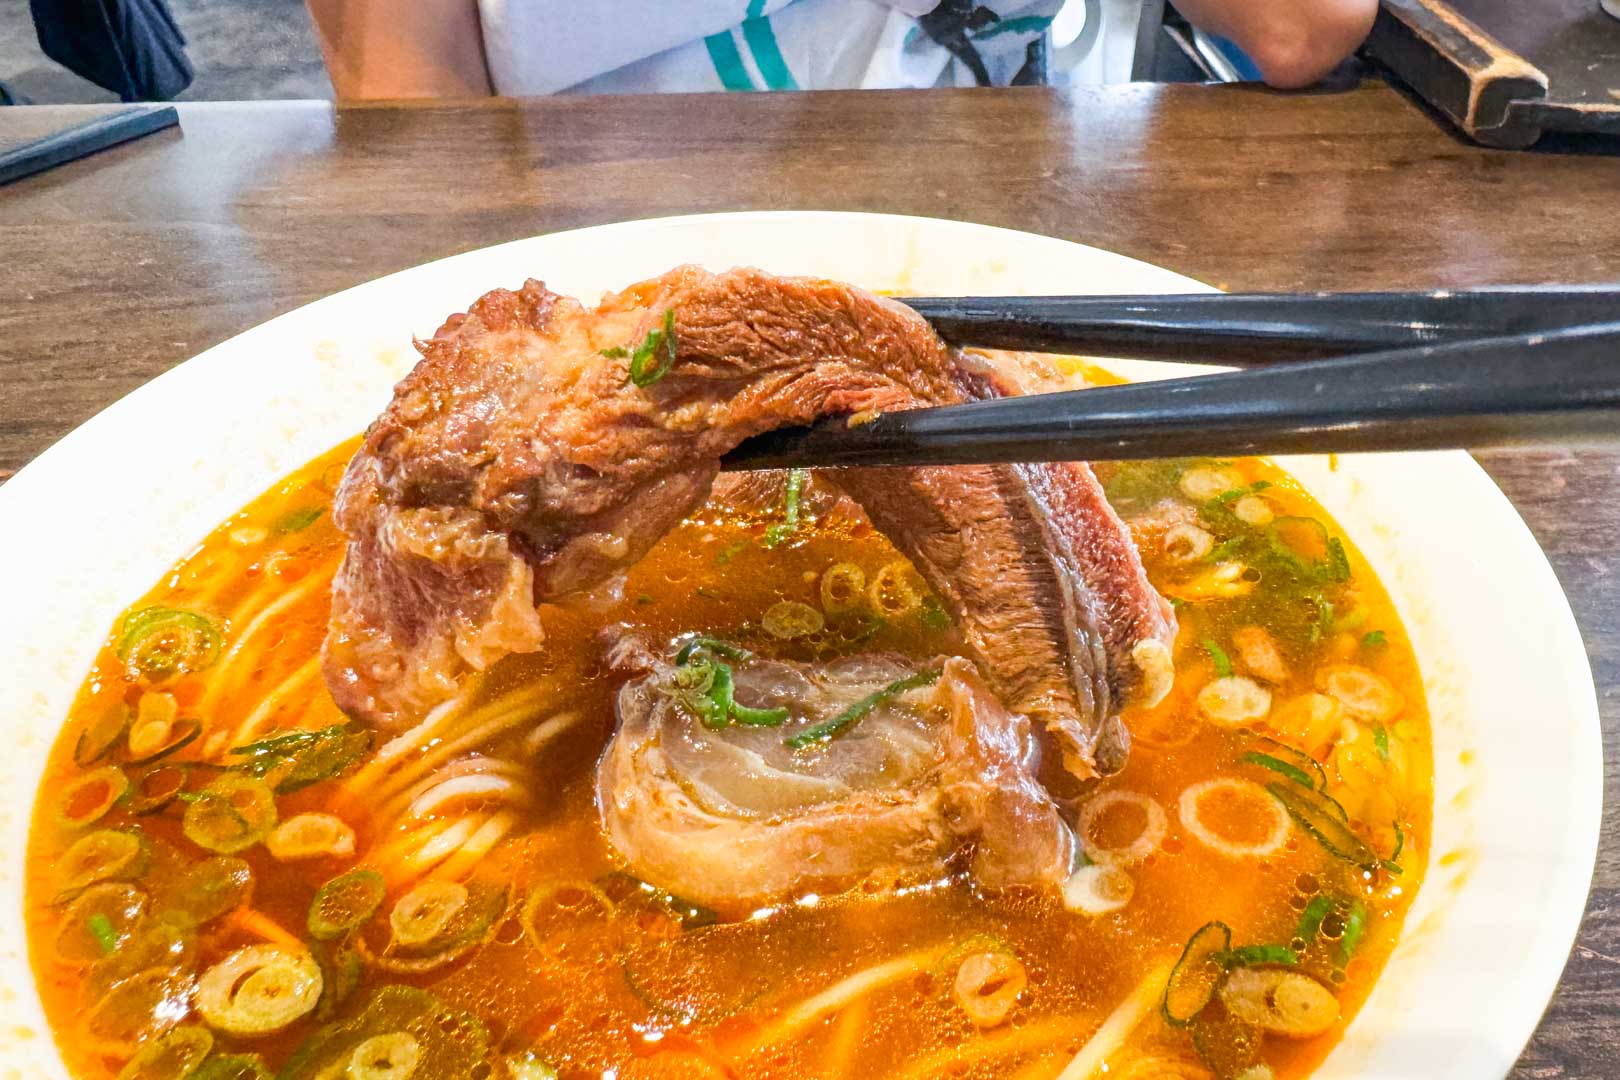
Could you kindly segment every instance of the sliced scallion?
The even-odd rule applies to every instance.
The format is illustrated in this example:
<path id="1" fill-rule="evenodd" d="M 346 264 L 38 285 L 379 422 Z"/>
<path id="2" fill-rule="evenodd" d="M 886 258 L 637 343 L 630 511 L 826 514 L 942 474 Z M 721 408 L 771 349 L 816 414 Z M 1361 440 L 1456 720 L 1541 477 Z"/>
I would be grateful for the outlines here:
<path id="1" fill-rule="evenodd" d="M 273 1080 L 274 1075 L 265 1065 L 260 1055 L 244 1053 L 213 1056 L 195 1071 L 186 1075 L 186 1080 Z"/>
<path id="2" fill-rule="evenodd" d="M 323 980 L 319 967 L 307 951 L 294 951 L 274 945 L 255 945 L 237 949 L 203 973 L 197 984 L 195 998 L 196 1010 L 211 1027 L 238 1036 L 256 1036 L 278 1031 L 313 1010 L 319 999 Z"/>
<path id="3" fill-rule="evenodd" d="M 292 534 L 300 532 L 312 526 L 326 512 L 323 506 L 310 506 L 291 510 L 283 514 L 273 522 L 272 529 L 279 534 Z"/>
<path id="4" fill-rule="evenodd" d="M 1373 727 L 1373 739 L 1375 749 L 1381 761 L 1388 762 L 1390 758 L 1390 747 L 1387 729 L 1382 724 L 1378 724 Z"/>
<path id="5" fill-rule="evenodd" d="M 1224 958 L 1231 950 L 1231 931 L 1224 923 L 1212 921 L 1199 928 L 1189 939 L 1168 980 L 1161 1006 L 1162 1015 L 1171 1026 L 1183 1028 L 1192 1023 L 1210 1002 L 1226 970 Z"/>
<path id="6" fill-rule="evenodd" d="M 278 816 L 273 789 L 264 781 L 237 773 L 226 773 L 198 793 L 186 795 L 187 806 L 182 823 L 183 834 L 200 847 L 220 854 L 233 854 L 261 842 L 277 824 Z"/>
<path id="7" fill-rule="evenodd" d="M 1325 894 L 1317 894 L 1311 898 L 1302 912 L 1295 934 L 1296 938 L 1308 946 L 1320 931 L 1324 919 L 1333 908 L 1333 899 Z"/>
<path id="8" fill-rule="evenodd" d="M 174 1028 L 144 1043 L 118 1074 L 117 1080 L 172 1080 L 183 1077 L 191 1080 L 202 1075 L 198 1070 L 213 1048 L 215 1038 L 207 1029 L 197 1025 L 186 1025 Z"/>
<path id="9" fill-rule="evenodd" d="M 386 881 L 378 871 L 361 869 L 350 871 L 328 881 L 317 891 L 309 907 L 306 922 L 310 934 L 319 941 L 333 940 L 358 927 L 370 919 L 382 902 L 386 893 Z"/>
<path id="10" fill-rule="evenodd" d="M 336 777 L 370 748 L 373 737 L 371 730 L 357 724 L 345 723 L 314 730 L 288 732 L 256 742 L 232 748 L 229 754 L 244 759 L 231 767 L 267 781 L 278 794 L 288 794 L 320 781 Z"/>
<path id="11" fill-rule="evenodd" d="M 878 707 L 908 691 L 932 685 L 940 678 L 942 671 L 935 669 L 916 673 L 898 680 L 885 687 L 870 694 L 849 706 L 832 718 L 789 737 L 784 741 L 790 748 L 801 749 L 830 740 L 852 727 Z"/>
<path id="12" fill-rule="evenodd" d="M 1213 663 L 1217 676 L 1221 678 L 1231 677 L 1234 673 L 1234 668 L 1228 655 L 1214 639 L 1207 639 L 1202 642 L 1202 646 L 1208 653 Z"/>
<path id="13" fill-rule="evenodd" d="M 1221 958 L 1226 967 L 1265 965 L 1296 965 L 1299 961 L 1299 956 L 1292 948 L 1278 944 L 1256 944 L 1236 947 L 1230 950 Z"/>
<path id="14" fill-rule="evenodd" d="M 69 847 L 57 861 L 59 900 L 71 899 L 90 886 L 105 881 L 131 880 L 141 877 L 150 864 L 150 850 L 143 834 L 132 828 L 115 829 L 102 828 L 85 835 Z"/>
<path id="15" fill-rule="evenodd" d="M 702 635 L 694 635 L 685 642 L 675 656 L 674 663 L 678 666 L 686 665 L 698 652 L 709 652 L 732 660 L 741 661 L 749 659 L 754 655 L 745 648 L 720 639 Z"/>
<path id="16" fill-rule="evenodd" d="M 1266 753 L 1251 751 L 1241 756 L 1240 761 L 1246 764 L 1252 764 L 1281 775 L 1310 790 L 1315 790 L 1315 781 L 1311 775 L 1294 764 Z"/>
<path id="17" fill-rule="evenodd" d="M 184 927 L 197 927 L 219 918 L 235 910 L 242 904 L 253 887 L 254 877 L 251 867 L 242 859 L 230 856 L 216 856 L 189 865 L 174 879 L 165 896 L 165 914 L 170 921 Z"/>
<path id="18" fill-rule="evenodd" d="M 673 367 L 677 357 L 678 343 L 675 327 L 675 309 L 670 307 L 663 314 L 661 326 L 649 331 L 644 339 L 632 350 L 622 346 L 601 350 L 601 355 L 613 359 L 629 358 L 628 380 L 636 386 L 645 388 L 662 379 Z"/>
<path id="19" fill-rule="evenodd" d="M 146 766 L 169 757 L 193 743 L 201 735 L 202 725 L 198 720 L 190 718 L 178 718 L 168 722 L 158 721 L 144 724 L 137 722 L 130 732 L 126 757 L 127 763 L 133 766 Z"/>
<path id="20" fill-rule="evenodd" d="M 185 789 L 190 770 L 187 764 L 179 762 L 161 762 L 147 768 L 136 776 L 132 783 L 127 806 L 131 813 L 141 815 L 153 813 L 166 807 Z"/>
<path id="21" fill-rule="evenodd" d="M 116 655 L 124 663 L 130 679 L 155 684 L 165 683 L 181 675 L 206 669 L 217 659 L 222 642 L 221 630 L 212 619 L 198 612 L 161 606 L 153 606 L 133 612 L 124 619 L 115 648 Z"/>
<path id="22" fill-rule="evenodd" d="M 794 469 L 789 472 L 784 495 L 784 512 L 783 521 L 769 527 L 766 532 L 765 543 L 767 547 L 774 547 L 784 542 L 796 533 L 800 524 L 800 510 L 802 493 L 809 476 L 808 469 Z"/>
<path id="23" fill-rule="evenodd" d="M 1345 918 L 1344 929 L 1340 939 L 1337 957 L 1338 966 L 1342 968 L 1346 967 L 1364 935 L 1367 927 L 1368 913 L 1366 906 L 1360 899 L 1352 901 L 1350 909 Z"/>
<path id="24" fill-rule="evenodd" d="M 1370 872 L 1381 865 L 1378 856 L 1357 836 L 1351 831 L 1344 817 L 1343 808 L 1322 792 L 1305 792 L 1298 785 L 1277 781 L 1266 785 L 1267 790 L 1280 802 L 1297 823 L 1331 854 Z"/>
<path id="25" fill-rule="evenodd" d="M 106 914 L 98 912 L 89 916 L 86 922 L 86 928 L 89 933 L 96 941 L 103 954 L 110 954 L 115 951 L 118 945 L 118 934 L 110 918 Z"/>
<path id="26" fill-rule="evenodd" d="M 95 769 L 76 778 L 62 792 L 58 799 L 57 819 L 61 825 L 71 828 L 82 828 L 99 820 L 130 793 L 131 785 L 125 774 L 118 767 L 110 765 Z"/>
<path id="27" fill-rule="evenodd" d="M 82 768 L 88 768 L 103 759 L 123 740 L 131 719 L 131 710 L 126 704 L 120 701 L 96 715 L 81 730 L 75 745 L 74 762 Z"/>

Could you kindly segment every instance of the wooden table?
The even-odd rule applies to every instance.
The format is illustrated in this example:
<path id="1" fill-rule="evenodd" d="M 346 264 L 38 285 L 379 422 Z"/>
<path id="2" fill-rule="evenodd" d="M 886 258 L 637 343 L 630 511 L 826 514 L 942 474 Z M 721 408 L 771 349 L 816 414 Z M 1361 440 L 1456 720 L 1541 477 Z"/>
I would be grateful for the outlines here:
<path id="1" fill-rule="evenodd" d="M 1486 151 L 1461 145 L 1394 92 L 1378 86 L 1335 95 L 1279 95 L 1240 87 L 1142 86 L 1060 93 L 1038 90 L 629 98 L 333 110 L 325 102 L 183 105 L 182 127 L 0 190 L 0 480 L 106 404 L 197 351 L 311 299 L 427 260 L 531 234 L 625 219 L 704 211 L 799 208 L 881 211 L 965 219 L 1086 241 L 1234 289 L 1363 289 L 1620 279 L 1620 160 Z M 1527 519 L 1558 569 L 1585 635 L 1602 699 L 1611 808 L 1620 797 L 1620 451 L 1480 455 Z M 1587 921 L 1559 993 L 1517 1073 L 1518 1077 L 1620 1077 L 1620 816 L 1609 814 Z M 0 109 L 0 146 L 93 112 L 88 108 Z"/>

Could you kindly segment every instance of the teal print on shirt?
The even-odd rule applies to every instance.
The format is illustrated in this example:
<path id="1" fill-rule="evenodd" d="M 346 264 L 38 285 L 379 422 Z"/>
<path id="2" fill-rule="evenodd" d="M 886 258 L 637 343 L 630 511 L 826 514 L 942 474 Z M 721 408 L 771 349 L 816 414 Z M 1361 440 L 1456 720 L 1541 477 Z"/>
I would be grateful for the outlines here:
<path id="1" fill-rule="evenodd" d="M 712 62 L 723 87 L 726 91 L 753 91 L 755 88 L 731 33 L 726 30 L 704 38 Z"/>

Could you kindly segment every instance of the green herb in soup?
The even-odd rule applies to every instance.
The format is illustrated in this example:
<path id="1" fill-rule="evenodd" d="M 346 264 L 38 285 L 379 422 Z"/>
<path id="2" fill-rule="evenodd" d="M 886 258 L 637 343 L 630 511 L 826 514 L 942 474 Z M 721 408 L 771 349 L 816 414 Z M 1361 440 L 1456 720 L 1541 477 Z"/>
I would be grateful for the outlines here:
<path id="1" fill-rule="evenodd" d="M 1176 682 L 1158 705 L 1126 711 L 1133 747 L 1124 770 L 1076 794 L 1074 872 L 1061 890 L 984 887 L 954 862 L 929 881 L 796 896 L 741 912 L 713 908 L 628 875 L 604 832 L 596 776 L 625 676 L 625 628 L 660 654 L 658 692 L 695 737 L 725 740 L 708 788 L 735 793 L 782 755 L 802 765 L 793 783 L 845 783 L 814 764 L 868 753 L 880 772 L 926 743 L 920 721 L 965 646 L 940 597 L 866 521 L 826 511 L 814 475 L 796 471 L 758 505 L 711 504 L 665 537 L 614 591 L 547 605 L 545 648 L 502 661 L 405 731 L 375 733 L 340 714 L 321 681 L 320 651 L 342 540 L 326 511 L 351 443 L 308 465 L 227 522 L 118 622 L 67 718 L 42 786 L 29 849 L 28 920 L 38 984 L 64 1056 L 75 1077 L 658 1078 L 936 1077 L 1297 1079 L 1320 1062 L 1379 975 L 1425 867 L 1430 821 L 1430 740 L 1417 664 L 1387 596 L 1338 527 L 1284 474 L 1259 459 L 1098 465 L 1108 495 L 1131 527 L 1153 583 L 1177 605 Z M 637 386 L 655 386 L 675 354 L 668 316 L 641 341 L 615 349 Z M 862 688 L 819 713 L 786 662 L 822 665 Z M 883 657 L 877 674 L 849 675 L 856 657 Z"/>

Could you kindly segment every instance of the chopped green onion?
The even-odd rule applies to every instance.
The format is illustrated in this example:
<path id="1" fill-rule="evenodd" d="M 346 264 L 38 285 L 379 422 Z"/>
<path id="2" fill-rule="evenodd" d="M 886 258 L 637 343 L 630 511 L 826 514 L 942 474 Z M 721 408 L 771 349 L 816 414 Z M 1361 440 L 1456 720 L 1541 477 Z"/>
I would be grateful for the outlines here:
<path id="1" fill-rule="evenodd" d="M 176 925 L 189 928 L 202 925 L 236 910 L 246 898 L 253 885 L 254 877 L 251 867 L 242 859 L 230 856 L 216 856 L 190 865 L 177 876 L 166 891 L 165 916 Z"/>
<path id="2" fill-rule="evenodd" d="M 919 620 L 929 629 L 937 632 L 949 629 L 951 625 L 951 620 L 938 596 L 930 593 L 924 600 L 919 610 Z"/>
<path id="3" fill-rule="evenodd" d="M 474 880 L 467 885 L 431 880 L 400 899 L 390 913 L 389 922 L 394 938 L 382 954 L 368 957 L 379 970 L 395 974 L 418 974 L 441 968 L 489 939 L 508 911 L 509 893 L 508 888 Z"/>
<path id="4" fill-rule="evenodd" d="M 334 948 L 317 953 L 323 972 L 323 985 L 322 996 L 317 1006 L 316 1018 L 323 1021 L 329 1020 L 347 1001 L 360 984 L 364 971 L 364 960 L 351 941 L 341 941 Z"/>
<path id="5" fill-rule="evenodd" d="M 1263 491 L 1272 486 L 1271 482 L 1264 480 L 1259 480 L 1250 485 L 1228 490 L 1210 500 L 1211 505 L 1224 506 L 1245 496 Z"/>
<path id="6" fill-rule="evenodd" d="M 1293 764 L 1268 754 L 1255 751 L 1243 754 L 1239 761 L 1248 764 L 1253 764 L 1284 776 L 1307 789 L 1314 790 L 1316 785 L 1311 775 Z"/>
<path id="7" fill-rule="evenodd" d="M 1346 966 L 1365 933 L 1367 927 L 1368 911 L 1364 903 L 1358 899 L 1353 901 L 1345 920 L 1344 930 L 1341 936 L 1337 957 L 1338 965 L 1341 969 Z"/>
<path id="8" fill-rule="evenodd" d="M 110 954 L 118 948 L 118 934 L 113 925 L 110 918 L 104 913 L 98 912 L 89 916 L 86 922 L 86 928 L 93 937 L 104 954 Z"/>
<path id="9" fill-rule="evenodd" d="M 150 765 L 172 755 L 188 746 L 201 735 L 202 724 L 194 718 L 179 718 L 165 725 L 160 720 L 150 724 L 138 724 L 131 734 L 132 745 L 126 756 L 127 763 L 136 766 Z M 162 737 L 161 741 L 135 749 L 132 743 L 145 740 L 136 738 L 155 728 Z"/>
<path id="10" fill-rule="evenodd" d="M 628 356 L 630 360 L 628 375 L 630 382 L 639 387 L 647 387 L 663 378 L 672 368 L 676 359 L 678 344 L 674 323 L 675 311 L 671 307 L 664 312 L 661 326 L 650 331 L 640 344 L 629 350 L 622 346 L 601 350 L 601 355 L 613 359 L 622 359 Z M 656 355 L 658 360 L 649 367 L 649 363 Z"/>
<path id="11" fill-rule="evenodd" d="M 936 669 L 907 676 L 857 701 L 829 720 L 802 731 L 784 741 L 792 749 L 800 749 L 832 739 L 854 725 L 879 706 L 898 696 L 911 690 L 931 685 L 939 679 L 942 671 Z"/>
<path id="12" fill-rule="evenodd" d="M 1298 785 L 1273 782 L 1266 785 L 1267 790 L 1281 803 L 1293 819 L 1329 853 L 1369 871 L 1376 869 L 1380 864 L 1379 858 L 1348 826 L 1343 808 L 1323 792 L 1303 792 Z"/>
<path id="13" fill-rule="evenodd" d="M 265 780 L 280 794 L 286 794 L 338 775 L 370 749 L 373 737 L 370 729 L 348 722 L 312 731 L 294 731 L 230 749 L 229 754 L 247 759 L 230 767 Z"/>
<path id="14" fill-rule="evenodd" d="M 1398 820 L 1392 823 L 1396 838 L 1394 850 L 1390 856 L 1382 860 L 1380 865 L 1388 872 L 1399 875 L 1404 872 L 1398 861 L 1404 848 L 1405 836 Z"/>
<path id="15" fill-rule="evenodd" d="M 83 836 L 68 848 L 56 861 L 59 885 L 58 900 L 71 899 L 90 886 L 105 881 L 130 880 L 144 876 L 150 864 L 150 849 L 145 837 L 139 830 L 131 828 L 102 828 Z"/>
<path id="16" fill-rule="evenodd" d="M 1326 527 L 1315 518 L 1291 516 L 1277 518 L 1267 527 L 1266 536 L 1272 552 L 1308 580 L 1320 583 L 1340 583 L 1350 580 L 1350 570 L 1347 555 L 1341 541 L 1329 535 Z M 1323 553 L 1318 557 L 1313 549 L 1318 549 Z"/>
<path id="17" fill-rule="evenodd" d="M 1203 557 L 1201 561 L 1208 563 L 1220 563 L 1236 552 L 1244 544 L 1244 537 L 1236 536 L 1227 539 L 1217 544 L 1207 553 Z"/>
<path id="18" fill-rule="evenodd" d="M 222 642 L 222 635 L 214 621 L 199 612 L 158 606 L 133 612 L 125 618 L 114 650 L 132 680 L 161 684 L 184 674 L 204 670 L 216 661 Z"/>
<path id="19" fill-rule="evenodd" d="M 469 893 L 467 887 L 457 882 L 437 880 L 430 880 L 416 886 L 397 900 L 389 915 L 394 943 L 401 946 L 420 946 L 437 938 L 468 903 Z"/>
<path id="20" fill-rule="evenodd" d="M 144 1043 L 118 1074 L 117 1080 L 174 1080 L 181 1077 L 192 1080 L 204 1075 L 199 1068 L 214 1046 L 214 1037 L 207 1029 L 197 1025 L 187 1025 L 175 1028 Z"/>
<path id="21" fill-rule="evenodd" d="M 1373 726 L 1373 737 L 1375 749 L 1380 759 L 1386 763 L 1390 760 L 1390 749 L 1388 732 L 1383 724 Z"/>
<path id="22" fill-rule="evenodd" d="M 809 475 L 808 470 L 802 469 L 794 469 L 789 472 L 784 495 L 784 521 L 771 526 L 766 531 L 765 543 L 767 547 L 777 546 L 792 536 L 799 529 L 801 496 Z"/>
<path id="23" fill-rule="evenodd" d="M 100 820 L 116 805 L 128 797 L 131 787 L 128 777 L 115 766 L 108 765 L 80 775 L 64 789 L 58 799 L 57 819 L 61 825 L 71 828 L 81 828 Z"/>
<path id="24" fill-rule="evenodd" d="M 312 526 L 326 512 L 323 506 L 312 506 L 291 510 L 278 517 L 272 524 L 273 531 L 282 534 L 291 534 L 300 532 Z"/>
<path id="25" fill-rule="evenodd" d="M 789 711 L 786 707 L 760 708 L 742 705 L 733 699 L 730 704 L 730 714 L 732 719 L 740 724 L 748 726 L 781 726 L 788 719 Z"/>
<path id="26" fill-rule="evenodd" d="M 738 540 L 729 545 L 715 556 L 716 565 L 725 565 L 750 546 L 750 542 L 746 540 Z"/>
<path id="27" fill-rule="evenodd" d="M 353 870 L 328 881 L 317 891 L 309 907 L 306 924 L 311 935 L 319 941 L 333 940 L 367 922 L 380 905 L 386 893 L 385 879 L 379 872 L 372 870 Z"/>
<path id="28" fill-rule="evenodd" d="M 182 829 L 187 838 L 204 849 L 223 854 L 233 854 L 261 842 L 275 827 L 278 817 L 273 789 L 264 781 L 237 773 L 225 773 L 196 795 L 184 799 L 188 803 L 182 822 Z"/>
<path id="29" fill-rule="evenodd" d="M 1318 894 L 1311 899 L 1303 911 L 1295 934 L 1296 938 L 1308 945 L 1319 933 L 1323 920 L 1333 907 L 1333 899 L 1325 894 Z"/>
<path id="30" fill-rule="evenodd" d="M 1308 776 L 1308 781 L 1299 781 L 1299 778 L 1291 773 L 1283 772 L 1304 786 L 1318 790 L 1325 790 L 1327 785 L 1326 775 L 1321 765 L 1315 758 L 1292 746 L 1271 738 L 1259 738 L 1258 743 L 1261 748 L 1258 752 L 1269 758 L 1289 764 L 1298 772 Z"/>
<path id="31" fill-rule="evenodd" d="M 146 920 L 150 902 L 145 892 L 132 884 L 108 882 L 86 888 L 64 911 L 54 942 L 56 955 L 69 964 L 82 966 L 101 961 L 121 948 L 124 942 L 132 937 Z"/>
<path id="32" fill-rule="evenodd" d="M 1209 654 L 1214 665 L 1217 676 L 1223 678 L 1230 677 L 1235 673 L 1229 655 L 1212 639 L 1205 639 L 1201 645 Z"/>
<path id="33" fill-rule="evenodd" d="M 264 1035 L 285 1027 L 316 1008 L 323 982 L 321 971 L 307 950 L 295 951 L 275 945 L 253 945 L 235 950 L 203 973 L 196 985 L 195 1004 L 198 1013 L 211 1027 L 238 1036 Z"/>
<path id="34" fill-rule="evenodd" d="M 675 664 L 686 670 L 676 677 L 680 700 L 696 715 L 704 726 L 713 730 L 723 729 L 734 722 L 754 726 L 778 726 L 787 720 L 789 712 L 785 707 L 759 708 L 743 705 L 735 700 L 733 672 L 729 665 L 704 654 L 714 654 L 741 661 L 753 657 L 748 650 L 718 639 L 696 636 L 686 642 L 676 656 Z"/>
<path id="35" fill-rule="evenodd" d="M 420 1042 L 423 1067 L 416 1072 L 419 1080 L 428 1077 L 471 1077 L 488 1068 L 489 1035 L 475 1016 L 451 1009 L 429 992 L 395 983 L 378 988 L 355 1017 L 320 1028 L 303 1041 L 279 1071 L 279 1080 L 312 1080 L 350 1076 L 348 1069 L 357 1050 L 371 1038 L 401 1032 L 410 1032 Z"/>
<path id="36" fill-rule="evenodd" d="M 131 711 L 127 705 L 120 701 L 90 720 L 81 731 L 75 745 L 74 762 L 81 767 L 87 768 L 106 757 L 123 740 L 131 719 Z"/>
<path id="37" fill-rule="evenodd" d="M 1221 957 L 1226 967 L 1272 964 L 1294 965 L 1299 962 L 1299 956 L 1294 950 L 1286 946 L 1274 944 L 1243 945 L 1229 950 Z"/>
<path id="38" fill-rule="evenodd" d="M 144 770 L 133 781 L 127 807 L 131 813 L 141 815 L 153 813 L 170 804 L 184 789 L 189 777 L 190 770 L 187 764 L 179 762 L 160 762 Z"/>
<path id="39" fill-rule="evenodd" d="M 674 661 L 677 666 L 686 665 L 694 655 L 700 651 L 706 651 L 733 660 L 741 661 L 751 659 L 753 654 L 749 650 L 721 639 L 700 635 L 695 635 L 686 641 L 676 655 Z"/>
<path id="40" fill-rule="evenodd" d="M 1381 630 L 1376 630 L 1366 633 L 1361 640 L 1361 646 L 1366 649 L 1372 649 L 1381 647 L 1387 644 L 1387 636 L 1385 632 Z"/>
<path id="41" fill-rule="evenodd" d="M 1188 1026 L 1210 1003 L 1225 972 L 1224 958 L 1230 951 L 1231 931 L 1224 923 L 1212 921 L 1199 928 L 1190 938 L 1170 974 L 1161 1004 L 1162 1016 L 1172 1027 L 1182 1028 Z"/>
<path id="42" fill-rule="evenodd" d="M 196 1070 L 186 1075 L 186 1080 L 274 1080 L 274 1075 L 264 1064 L 262 1058 L 255 1054 L 237 1053 L 212 1057 Z"/>

